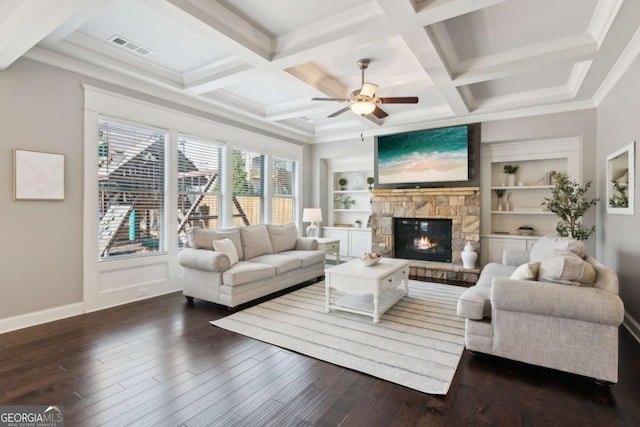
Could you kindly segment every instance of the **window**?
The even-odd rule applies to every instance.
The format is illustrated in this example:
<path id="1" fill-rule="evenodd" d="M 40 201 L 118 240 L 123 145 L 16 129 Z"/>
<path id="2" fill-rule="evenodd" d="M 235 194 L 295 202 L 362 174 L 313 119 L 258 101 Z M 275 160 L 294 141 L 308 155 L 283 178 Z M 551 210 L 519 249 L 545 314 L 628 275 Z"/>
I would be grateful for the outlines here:
<path id="1" fill-rule="evenodd" d="M 186 233 L 190 227 L 215 228 L 220 227 L 221 197 L 220 199 L 223 175 L 223 145 L 195 140 L 188 138 L 179 137 L 177 146 L 178 164 L 178 237 L 179 247 L 183 246 L 186 239 Z"/>
<path id="2" fill-rule="evenodd" d="M 252 152 L 241 149 L 234 149 L 232 153 L 232 190 L 233 194 L 232 198 L 233 226 L 260 224 L 263 222 L 264 202 L 264 154 Z"/>
<path id="3" fill-rule="evenodd" d="M 98 241 L 98 258 L 102 260 L 118 256 L 127 256 L 163 251 L 163 236 L 165 188 L 165 167 L 166 133 L 154 129 L 135 127 L 130 125 L 103 120 L 98 121 L 98 177 L 98 214 L 99 218 Z"/>
<path id="4" fill-rule="evenodd" d="M 271 224 L 286 224 L 294 222 L 295 204 L 296 166 L 295 161 L 273 157 L 271 170 L 272 178 L 272 193 Z"/>

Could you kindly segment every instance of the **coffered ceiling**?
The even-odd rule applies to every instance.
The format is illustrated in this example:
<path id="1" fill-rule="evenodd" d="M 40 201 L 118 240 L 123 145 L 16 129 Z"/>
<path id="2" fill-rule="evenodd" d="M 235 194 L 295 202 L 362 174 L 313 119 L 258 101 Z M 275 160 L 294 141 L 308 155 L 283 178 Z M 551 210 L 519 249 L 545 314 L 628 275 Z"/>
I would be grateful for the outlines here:
<path id="1" fill-rule="evenodd" d="M 491 119 L 595 107 L 617 77 L 638 54 L 640 7 L 637 0 L 196 0 L 3 0 L 0 4 L 0 70 L 8 67 L 21 56 L 55 65 L 167 99 L 193 105 L 243 124 L 306 142 L 333 141 L 356 135 L 371 135 Z M 380 104 L 389 115 L 383 119 L 359 116 L 350 111 L 333 118 L 326 117 L 348 104 L 310 100 L 314 97 L 347 97 L 362 85 L 357 60 L 370 58 L 365 81 L 379 85 L 376 97 L 418 96 L 419 104 Z"/>

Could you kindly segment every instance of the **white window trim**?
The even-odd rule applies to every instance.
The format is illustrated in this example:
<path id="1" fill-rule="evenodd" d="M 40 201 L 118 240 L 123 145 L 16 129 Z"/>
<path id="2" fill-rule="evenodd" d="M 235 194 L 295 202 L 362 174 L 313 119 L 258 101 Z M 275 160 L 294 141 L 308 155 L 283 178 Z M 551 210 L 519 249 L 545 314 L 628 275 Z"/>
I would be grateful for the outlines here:
<path id="1" fill-rule="evenodd" d="M 84 190 L 83 221 L 83 261 L 84 311 L 89 312 L 182 289 L 182 269 L 177 262 L 178 249 L 175 228 L 177 221 L 177 210 L 171 208 L 177 204 L 177 140 L 179 135 L 192 135 L 198 139 L 224 141 L 223 155 L 227 168 L 225 174 L 230 173 L 231 151 L 234 146 L 267 154 L 266 162 L 270 162 L 270 155 L 286 157 L 296 161 L 299 167 L 297 188 L 298 212 L 302 203 L 300 191 L 301 186 L 303 150 L 302 146 L 226 125 L 182 112 L 88 85 L 84 85 Z M 94 184 L 97 173 L 97 148 L 96 139 L 99 117 L 145 126 L 168 130 L 166 191 L 165 244 L 166 253 L 141 257 L 111 260 L 99 262 L 97 258 L 97 230 L 98 224 L 97 211 L 98 189 Z M 231 203 L 224 203 L 225 214 L 221 224 L 231 225 Z M 231 193 L 231 179 L 223 179 L 224 198 Z M 270 204 L 271 190 L 265 187 L 265 197 Z"/>

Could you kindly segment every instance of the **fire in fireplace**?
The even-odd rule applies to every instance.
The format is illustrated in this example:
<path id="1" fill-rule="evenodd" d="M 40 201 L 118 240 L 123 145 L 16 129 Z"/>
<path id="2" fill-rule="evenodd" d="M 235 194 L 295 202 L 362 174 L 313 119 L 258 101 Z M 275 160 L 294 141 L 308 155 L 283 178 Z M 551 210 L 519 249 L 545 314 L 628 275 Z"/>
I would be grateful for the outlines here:
<path id="1" fill-rule="evenodd" d="M 452 254 L 451 242 L 452 238 L 452 219 L 410 218 L 393 218 L 393 225 L 394 257 L 401 258 L 443 262 L 451 262 Z"/>

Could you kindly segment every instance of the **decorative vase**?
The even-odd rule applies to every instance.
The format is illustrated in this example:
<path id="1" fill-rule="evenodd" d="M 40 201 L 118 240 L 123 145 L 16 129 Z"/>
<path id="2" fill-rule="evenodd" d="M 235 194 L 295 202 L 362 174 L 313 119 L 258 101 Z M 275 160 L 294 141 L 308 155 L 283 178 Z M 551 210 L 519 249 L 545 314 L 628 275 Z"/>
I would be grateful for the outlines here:
<path id="1" fill-rule="evenodd" d="M 516 174 L 507 174 L 507 186 L 516 186 Z"/>
<path id="2" fill-rule="evenodd" d="M 477 252 L 474 249 L 471 242 L 467 242 L 465 246 L 463 252 L 462 250 L 461 255 L 463 262 L 463 268 L 467 269 L 471 269 L 475 268 L 475 264 L 478 256 Z"/>
<path id="3" fill-rule="evenodd" d="M 497 209 L 499 211 L 503 211 L 503 200 L 502 198 L 498 198 L 498 202 Z"/>

